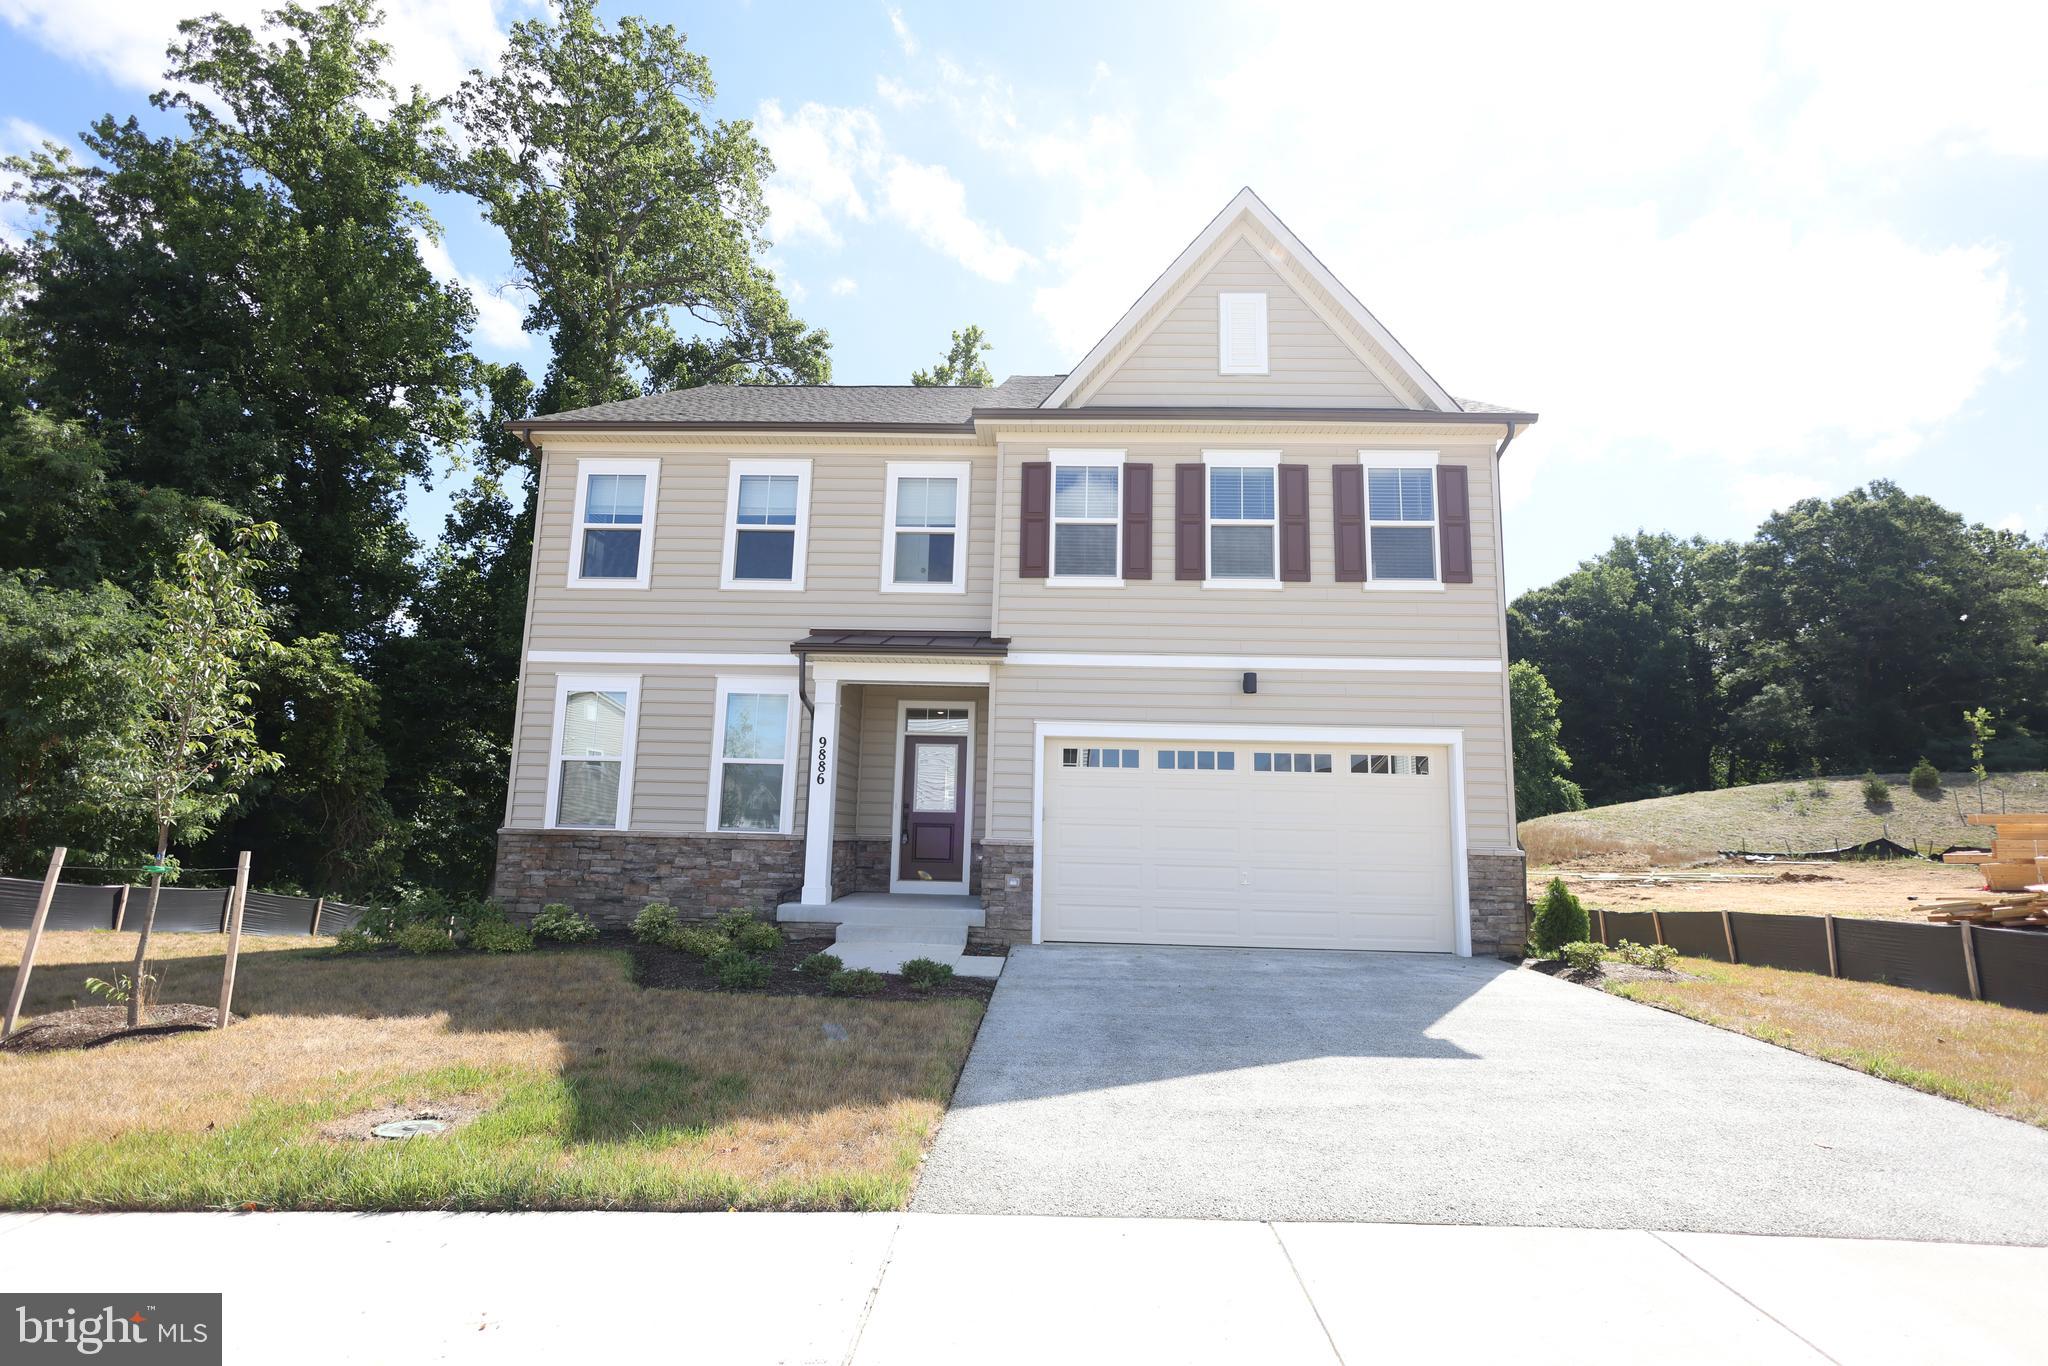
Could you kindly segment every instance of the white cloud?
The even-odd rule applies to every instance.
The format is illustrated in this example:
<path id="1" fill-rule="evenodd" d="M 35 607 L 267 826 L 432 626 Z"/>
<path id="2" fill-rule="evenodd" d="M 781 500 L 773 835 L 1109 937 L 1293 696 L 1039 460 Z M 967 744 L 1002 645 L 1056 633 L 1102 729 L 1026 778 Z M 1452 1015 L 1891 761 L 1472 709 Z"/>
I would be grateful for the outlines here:
<path id="1" fill-rule="evenodd" d="M 900 9 L 892 6 L 886 12 L 892 30 L 904 54 L 909 57 L 916 57 L 920 50 L 918 42 L 904 18 Z"/>
<path id="2" fill-rule="evenodd" d="M 478 339 L 485 345 L 502 350 L 523 350 L 531 346 L 532 338 L 523 329 L 524 308 L 479 278 L 462 273 L 455 264 L 445 242 L 415 230 L 414 237 L 423 261 L 434 275 L 444 283 L 462 285 L 469 293 L 476 311 L 475 331 Z"/>
<path id="3" fill-rule="evenodd" d="M 2016 533 L 2023 533 L 2027 531 L 2028 525 L 2026 518 L 2020 513 L 2010 513 L 1993 524 L 1995 529 Z"/>
<path id="4" fill-rule="evenodd" d="M 59 56 L 100 71 L 121 85 L 151 93 L 164 85 L 165 51 L 177 36 L 177 21 L 195 12 L 219 12 L 232 21 L 253 27 L 260 25 L 264 11 L 277 8 L 276 0 L 211 0 L 202 8 L 160 4 L 150 0 L 0 0 L 0 18 L 29 34 L 40 45 Z M 472 67 L 492 65 L 501 49 L 506 18 L 540 8 L 534 0 L 394 0 L 384 6 L 388 17 L 379 34 L 393 51 L 385 76 L 402 91 L 416 83 L 432 94 L 447 94 Z"/>
<path id="5" fill-rule="evenodd" d="M 876 90 L 878 97 L 893 108 L 900 110 L 917 107 L 928 102 L 930 98 L 928 92 L 921 91 L 885 74 L 876 77 Z"/>
<path id="6" fill-rule="evenodd" d="M 858 281 L 850 277 L 843 276 L 834 280 L 829 287 L 829 293 L 836 297 L 847 297 L 856 293 L 859 287 Z"/>
<path id="7" fill-rule="evenodd" d="M 804 104 L 791 116 L 771 99 L 760 106 L 755 126 L 777 166 L 764 191 L 774 238 L 783 244 L 809 237 L 828 246 L 841 245 L 840 219 L 866 222 L 877 216 L 911 231 L 921 241 L 984 278 L 1006 283 L 1035 258 L 1007 242 L 999 231 L 975 218 L 968 209 L 965 186 L 944 166 L 917 162 L 888 150 L 880 124 L 871 110 Z"/>
<path id="8" fill-rule="evenodd" d="M 1823 496 L 1832 490 L 1827 482 L 1806 474 L 1787 472 L 1746 474 L 1735 481 L 1733 492 L 1737 505 L 1750 522 L 1757 523 L 1803 499 Z"/>

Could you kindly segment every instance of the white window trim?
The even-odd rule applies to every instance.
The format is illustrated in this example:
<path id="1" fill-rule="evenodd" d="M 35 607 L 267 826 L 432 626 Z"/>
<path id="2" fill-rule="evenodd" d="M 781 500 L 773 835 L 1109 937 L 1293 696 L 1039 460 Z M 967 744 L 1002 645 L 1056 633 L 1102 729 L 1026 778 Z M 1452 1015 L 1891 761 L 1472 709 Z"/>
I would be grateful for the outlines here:
<path id="1" fill-rule="evenodd" d="M 1212 570 L 1214 563 L 1214 501 L 1206 482 L 1208 468 L 1268 469 L 1274 471 L 1274 515 L 1270 522 L 1273 535 L 1273 574 L 1268 578 L 1218 578 L 1209 573 L 1202 582 L 1203 589 L 1267 591 L 1278 591 L 1284 586 L 1280 576 L 1280 552 L 1277 469 L 1282 453 L 1276 450 L 1256 451 L 1204 450 L 1202 454 L 1205 468 L 1204 529 L 1205 571 Z M 1253 525 L 1258 523 L 1239 520 L 1230 525 Z"/>
<path id="2" fill-rule="evenodd" d="M 1043 581 L 1051 587 L 1124 587 L 1122 574 L 1123 474 L 1126 452 L 1122 450 L 1060 450 L 1048 452 L 1051 474 L 1050 505 L 1048 509 L 1048 577 Z M 1117 532 L 1114 539 L 1116 567 L 1114 574 L 1101 576 L 1061 575 L 1057 572 L 1057 530 L 1062 521 L 1079 525 L 1103 525 L 1104 519 L 1080 518 L 1060 518 L 1057 513 L 1058 473 L 1062 467 L 1097 467 L 1112 466 L 1117 469 L 1116 507 L 1113 522 Z"/>
<path id="3" fill-rule="evenodd" d="M 1369 592 L 1443 592 L 1446 586 L 1442 580 L 1442 550 L 1438 531 L 1440 516 L 1435 487 L 1431 489 L 1432 518 L 1427 525 L 1431 533 L 1432 556 L 1435 576 L 1431 580 L 1408 579 L 1377 580 L 1372 575 L 1372 532 L 1375 527 L 1419 527 L 1425 524 L 1417 522 L 1376 522 L 1371 518 L 1370 471 L 1374 469 L 1436 469 L 1441 453 L 1435 450 L 1386 450 L 1360 449 L 1359 458 L 1367 473 L 1366 490 L 1365 552 L 1367 579 L 1362 588 Z"/>
<path id="4" fill-rule="evenodd" d="M 798 745 L 798 695 L 796 679 L 788 676 L 717 675 L 709 756 L 709 770 L 705 821 L 707 833 L 729 835 L 787 836 L 793 832 L 794 774 L 802 759 Z M 731 693 L 754 694 L 781 694 L 788 698 L 779 825 L 775 831 L 725 830 L 719 824 L 719 802 L 724 759 L 724 731 L 728 698 Z"/>
<path id="5" fill-rule="evenodd" d="M 886 464 L 886 486 L 879 590 L 885 593 L 929 594 L 965 594 L 967 577 L 968 528 L 972 465 L 968 462 L 891 461 Z M 893 582 L 896 537 L 903 529 L 917 533 L 928 529 L 896 527 L 899 481 L 903 478 L 950 478 L 956 480 L 955 539 L 952 581 L 947 583 L 905 584 Z"/>
<path id="6" fill-rule="evenodd" d="M 1218 366 L 1220 375 L 1265 375 L 1270 373 L 1270 331 L 1267 295 L 1262 291 L 1218 292 Z M 1234 366 L 1229 363 L 1229 320 L 1232 304 L 1246 300 L 1256 300 L 1258 319 L 1258 355 L 1256 363 Z"/>
<path id="7" fill-rule="evenodd" d="M 629 830 L 637 737 L 637 721 L 640 704 L 641 676 L 637 674 L 603 675 L 557 674 L 548 760 L 548 776 L 543 828 L 582 830 Z M 563 826 L 557 822 L 566 704 L 570 693 L 579 691 L 621 691 L 627 694 L 625 726 L 622 744 L 618 807 L 613 826 Z"/>
<path id="8" fill-rule="evenodd" d="M 650 584 L 660 465 L 660 459 L 624 459 L 588 458 L 575 461 L 575 495 L 566 587 L 573 589 L 647 589 Z M 633 579 L 615 578 L 585 578 L 581 576 L 585 530 L 585 520 L 589 476 L 594 474 L 618 474 L 641 475 L 646 479 L 637 576 Z"/>
<path id="9" fill-rule="evenodd" d="M 812 461 L 808 460 L 736 460 L 730 460 L 720 583 L 721 590 L 748 591 L 802 591 L 805 585 Z M 738 526 L 737 515 L 742 477 L 750 475 L 795 476 L 799 481 L 792 561 L 792 578 L 787 581 L 736 579 L 734 573 Z M 784 528 L 748 528 L 779 531 Z"/>

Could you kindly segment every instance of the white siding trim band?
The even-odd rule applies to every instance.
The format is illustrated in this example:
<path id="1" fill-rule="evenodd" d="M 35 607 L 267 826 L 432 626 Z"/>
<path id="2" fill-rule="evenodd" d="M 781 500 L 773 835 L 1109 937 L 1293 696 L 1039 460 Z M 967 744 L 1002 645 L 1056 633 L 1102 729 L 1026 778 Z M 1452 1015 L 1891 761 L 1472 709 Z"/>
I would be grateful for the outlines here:
<path id="1" fill-rule="evenodd" d="M 794 668 L 796 662 L 790 654 L 639 652 L 626 652 L 599 650 L 529 650 L 526 657 L 528 664 L 611 664 L 648 666 L 671 665 Z"/>
<path id="2" fill-rule="evenodd" d="M 1256 670 L 1328 672 L 1402 672 L 1499 674 L 1504 668 L 1498 659 L 1288 656 L 1241 656 L 1158 654 L 1109 654 L 1023 651 L 1010 653 L 1004 662 L 1017 666 L 1058 667 Z"/>

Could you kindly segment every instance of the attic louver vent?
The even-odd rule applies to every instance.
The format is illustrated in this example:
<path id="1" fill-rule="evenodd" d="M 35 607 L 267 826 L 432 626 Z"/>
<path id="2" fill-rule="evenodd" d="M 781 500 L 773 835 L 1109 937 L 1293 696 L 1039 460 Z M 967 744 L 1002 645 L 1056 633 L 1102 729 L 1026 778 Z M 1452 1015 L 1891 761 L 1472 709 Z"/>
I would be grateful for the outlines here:
<path id="1" fill-rule="evenodd" d="M 1219 314 L 1219 371 L 1223 374 L 1264 374 L 1268 372 L 1267 297 L 1262 293 L 1225 293 L 1218 294 Z"/>

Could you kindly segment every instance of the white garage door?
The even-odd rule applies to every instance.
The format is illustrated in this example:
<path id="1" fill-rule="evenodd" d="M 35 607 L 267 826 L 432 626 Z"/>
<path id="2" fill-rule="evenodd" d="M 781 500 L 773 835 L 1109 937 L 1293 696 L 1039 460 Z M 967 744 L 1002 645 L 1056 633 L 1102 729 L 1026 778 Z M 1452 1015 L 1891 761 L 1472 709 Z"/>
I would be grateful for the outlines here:
<path id="1" fill-rule="evenodd" d="M 1425 746 L 1331 745 L 1054 739 L 1045 757 L 1041 904 L 1042 938 L 1055 941 L 1446 951 L 1455 949 L 1448 751 Z"/>

